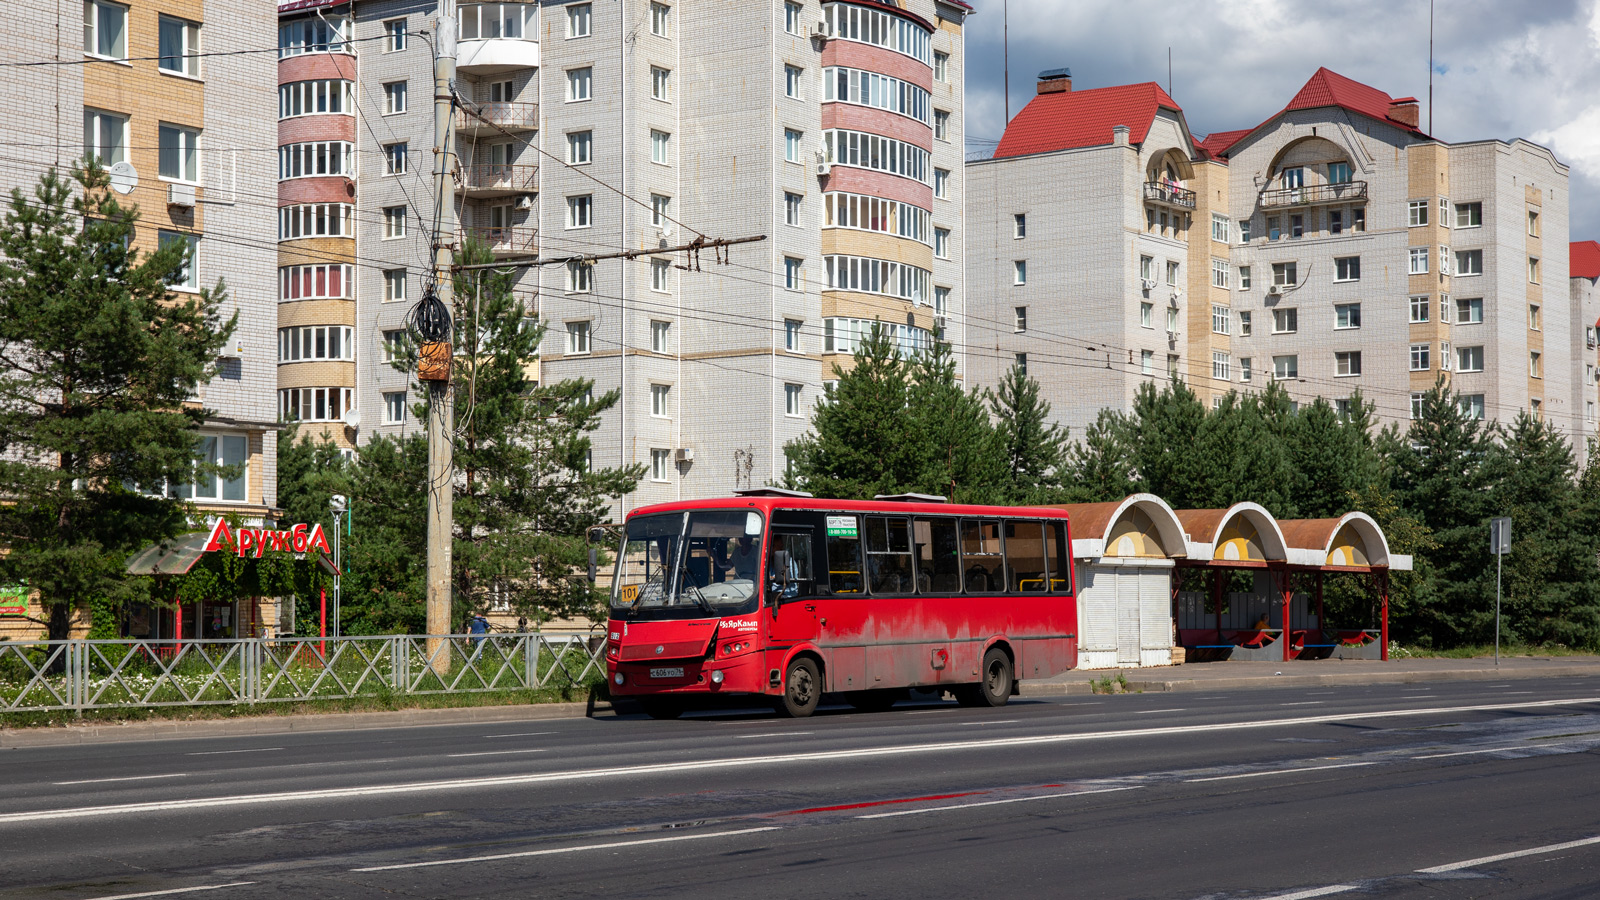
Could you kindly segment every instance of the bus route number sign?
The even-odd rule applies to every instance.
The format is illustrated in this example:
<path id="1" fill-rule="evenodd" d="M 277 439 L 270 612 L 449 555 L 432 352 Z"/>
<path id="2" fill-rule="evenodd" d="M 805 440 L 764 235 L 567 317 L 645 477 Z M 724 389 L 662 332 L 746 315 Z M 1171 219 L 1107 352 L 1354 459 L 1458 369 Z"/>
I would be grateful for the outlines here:
<path id="1" fill-rule="evenodd" d="M 826 516 L 827 537 L 858 538 L 857 523 L 857 518 L 853 516 L 830 516 Z"/>

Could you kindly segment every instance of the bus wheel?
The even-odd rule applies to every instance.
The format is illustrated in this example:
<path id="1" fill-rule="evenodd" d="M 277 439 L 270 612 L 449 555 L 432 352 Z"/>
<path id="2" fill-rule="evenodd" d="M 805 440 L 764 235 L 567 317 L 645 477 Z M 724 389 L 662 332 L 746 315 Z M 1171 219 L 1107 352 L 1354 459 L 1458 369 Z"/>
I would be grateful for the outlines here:
<path id="1" fill-rule="evenodd" d="M 784 679 L 784 692 L 777 708 L 781 715 L 794 718 L 808 717 L 814 712 L 821 698 L 822 688 L 820 674 L 814 661 L 806 657 L 800 657 L 790 663 Z"/>
<path id="2" fill-rule="evenodd" d="M 1007 704 L 1013 685 L 1013 675 L 1010 660 L 1004 652 L 996 646 L 985 653 L 982 666 L 983 680 L 976 684 L 963 686 L 955 692 L 958 701 L 962 706 L 983 707 L 1000 707 Z"/>
<path id="3" fill-rule="evenodd" d="M 854 692 L 847 695 L 845 699 L 855 709 L 862 712 L 880 712 L 888 710 L 897 702 L 907 697 L 905 690 L 886 689 Z"/>
<path id="4" fill-rule="evenodd" d="M 679 718 L 684 710 L 682 704 L 676 701 L 656 698 L 642 699 L 639 702 L 645 713 L 653 719 L 669 720 Z"/>

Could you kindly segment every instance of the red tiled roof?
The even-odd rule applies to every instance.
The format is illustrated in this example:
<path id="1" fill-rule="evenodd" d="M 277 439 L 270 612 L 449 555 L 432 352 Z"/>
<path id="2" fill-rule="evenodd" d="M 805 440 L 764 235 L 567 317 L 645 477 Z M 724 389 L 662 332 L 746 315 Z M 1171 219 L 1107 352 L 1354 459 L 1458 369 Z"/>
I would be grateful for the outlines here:
<path id="1" fill-rule="evenodd" d="M 1578 278 L 1600 279 L 1600 242 L 1590 240 L 1570 243 L 1570 277 Z"/>
<path id="2" fill-rule="evenodd" d="M 1323 67 L 1318 69 L 1285 108 L 1285 111 L 1333 106 L 1342 108 L 1383 121 L 1387 121 L 1420 134 L 1420 129 L 1389 119 L 1390 104 L 1397 99 L 1380 90 L 1353 80 Z M 1400 98 L 1400 100 L 1415 102 L 1414 98 Z"/>
<path id="3" fill-rule="evenodd" d="M 1212 133 L 1203 140 L 1197 142 L 1196 146 L 1206 157 L 1219 158 L 1235 143 L 1249 133 L 1253 129 L 1242 129 L 1238 130 Z"/>
<path id="4" fill-rule="evenodd" d="M 282 0 L 277 7 L 279 14 L 296 11 L 341 5 L 350 0 Z"/>
<path id="5" fill-rule="evenodd" d="M 1140 84 L 1036 95 L 1009 123 L 994 154 L 994 159 L 1055 151 L 1065 149 L 1112 144 L 1114 125 L 1126 125 L 1130 128 L 1129 141 L 1135 145 L 1143 143 L 1158 107 L 1181 112 L 1181 108 L 1154 81 Z"/>

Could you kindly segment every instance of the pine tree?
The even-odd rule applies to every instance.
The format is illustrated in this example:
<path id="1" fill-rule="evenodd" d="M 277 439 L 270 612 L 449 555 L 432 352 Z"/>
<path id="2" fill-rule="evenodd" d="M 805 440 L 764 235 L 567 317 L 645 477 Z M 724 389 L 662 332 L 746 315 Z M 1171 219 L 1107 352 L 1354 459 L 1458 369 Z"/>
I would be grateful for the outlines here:
<path id="1" fill-rule="evenodd" d="M 891 342 L 876 325 L 858 344 L 849 370 L 835 364 L 833 371 L 836 383 L 814 410 L 811 432 L 785 445 L 795 483 L 818 496 L 845 499 L 869 499 L 876 494 L 900 492 L 913 478 L 914 463 L 907 443 L 911 425 L 908 409 L 909 383 L 907 368 Z"/>
<path id="2" fill-rule="evenodd" d="M 906 486 L 917 492 L 945 496 L 952 502 L 975 503 L 1003 503 L 1006 474 L 1002 437 L 991 421 L 980 391 L 964 389 L 956 379 L 954 358 L 949 343 L 938 340 L 909 361 L 910 379 L 907 414 L 909 430 L 906 436 L 915 464 Z"/>
<path id="3" fill-rule="evenodd" d="M 1039 397 L 1039 384 L 1015 365 L 1006 374 L 989 398 L 990 410 L 994 417 L 1006 465 L 1006 479 L 1003 492 L 1008 502 L 1022 504 L 1055 502 L 1061 498 L 1063 471 L 1067 461 L 1068 430 L 1050 421 L 1050 404 Z"/>
<path id="4" fill-rule="evenodd" d="M 1349 414 L 1341 415 L 1322 397 L 1302 407 L 1285 436 L 1292 473 L 1292 506 L 1301 518 L 1334 518 L 1347 512 L 1350 494 L 1378 486 L 1380 471 L 1372 436 L 1372 406 L 1357 395 L 1351 398 Z"/>
<path id="5" fill-rule="evenodd" d="M 1135 424 L 1128 415 L 1113 409 L 1101 409 L 1095 421 L 1085 429 L 1084 438 L 1069 447 L 1065 469 L 1065 500 L 1076 503 L 1116 501 L 1139 490 L 1134 458 Z"/>
<path id="6" fill-rule="evenodd" d="M 1224 508 L 1243 501 L 1258 502 L 1278 517 L 1293 517 L 1294 509 L 1290 491 L 1295 475 L 1283 443 L 1263 415 L 1258 401 L 1231 393 L 1223 397 L 1219 406 L 1205 413 L 1197 430 L 1191 456 L 1204 464 L 1189 490 L 1189 502 L 1200 508 Z"/>
<path id="7" fill-rule="evenodd" d="M 220 318 L 226 292 L 222 283 L 194 294 L 174 294 L 168 289 L 189 261 L 181 241 L 145 254 L 132 248 L 139 212 L 117 202 L 104 171 L 92 165 L 73 174 L 77 187 L 51 170 L 42 177 L 31 198 L 14 189 L 0 232 L 0 450 L 0 544 L 0 581 L 25 584 L 37 592 L 51 639 L 68 638 L 76 602 L 134 600 L 146 586 L 124 574 L 128 555 L 184 529 L 183 504 L 129 488 L 227 471 L 196 461 L 197 429 L 208 413 L 187 403 L 196 386 L 214 377 L 217 354 L 237 321 Z"/>
<path id="8" fill-rule="evenodd" d="M 1134 405 L 1134 434 L 1133 455 L 1141 489 L 1161 496 L 1175 509 L 1204 508 L 1211 502 L 1211 473 L 1207 463 L 1196 450 L 1206 411 L 1193 392 L 1175 377 L 1165 389 L 1158 392 L 1153 384 L 1143 383 L 1137 392 Z"/>

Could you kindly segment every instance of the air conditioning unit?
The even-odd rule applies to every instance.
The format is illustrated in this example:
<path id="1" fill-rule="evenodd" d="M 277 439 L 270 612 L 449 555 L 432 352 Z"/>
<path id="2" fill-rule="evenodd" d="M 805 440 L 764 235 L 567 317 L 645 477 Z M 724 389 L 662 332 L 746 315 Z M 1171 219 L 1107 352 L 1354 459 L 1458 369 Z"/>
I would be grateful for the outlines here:
<path id="1" fill-rule="evenodd" d="M 829 25 L 827 19 L 822 19 L 817 22 L 812 31 L 812 36 L 825 39 L 829 36 Z"/>
<path id="2" fill-rule="evenodd" d="M 1169 342 L 1174 342 L 1178 339 L 1179 333 L 1174 330 L 1169 330 L 1166 332 Z"/>
<path id="3" fill-rule="evenodd" d="M 1283 286 L 1275 284 L 1267 286 L 1266 293 L 1269 296 L 1281 296 L 1283 293 Z"/>
<path id="4" fill-rule="evenodd" d="M 517 198 L 514 204 L 515 209 L 522 211 L 527 211 L 533 209 L 534 204 L 531 196 L 524 195 Z"/>
<path id="5" fill-rule="evenodd" d="M 243 343 L 236 339 L 228 342 L 219 349 L 217 354 L 218 358 L 236 358 L 241 359 L 245 357 L 245 351 Z"/>
<path id="6" fill-rule="evenodd" d="M 947 316 L 941 315 L 935 315 L 933 318 L 933 324 L 936 329 L 943 330 L 948 327 L 948 320 Z"/>
<path id="7" fill-rule="evenodd" d="M 1153 290 L 1156 287 L 1157 283 L 1154 279 L 1141 279 L 1141 284 L 1142 290 L 1147 291 Z"/>
<path id="8" fill-rule="evenodd" d="M 831 164 L 824 153 L 818 151 L 815 155 L 815 168 L 816 174 L 820 177 L 825 177 L 829 175 L 831 171 Z"/>
<path id="9" fill-rule="evenodd" d="M 197 192 L 195 186 L 182 184 L 169 184 L 168 196 L 167 201 L 169 206 L 185 207 L 190 208 L 195 207 Z"/>
<path id="10" fill-rule="evenodd" d="M 684 447 L 675 449 L 674 456 L 675 462 L 682 463 L 693 462 L 695 454 L 693 447 Z"/>

